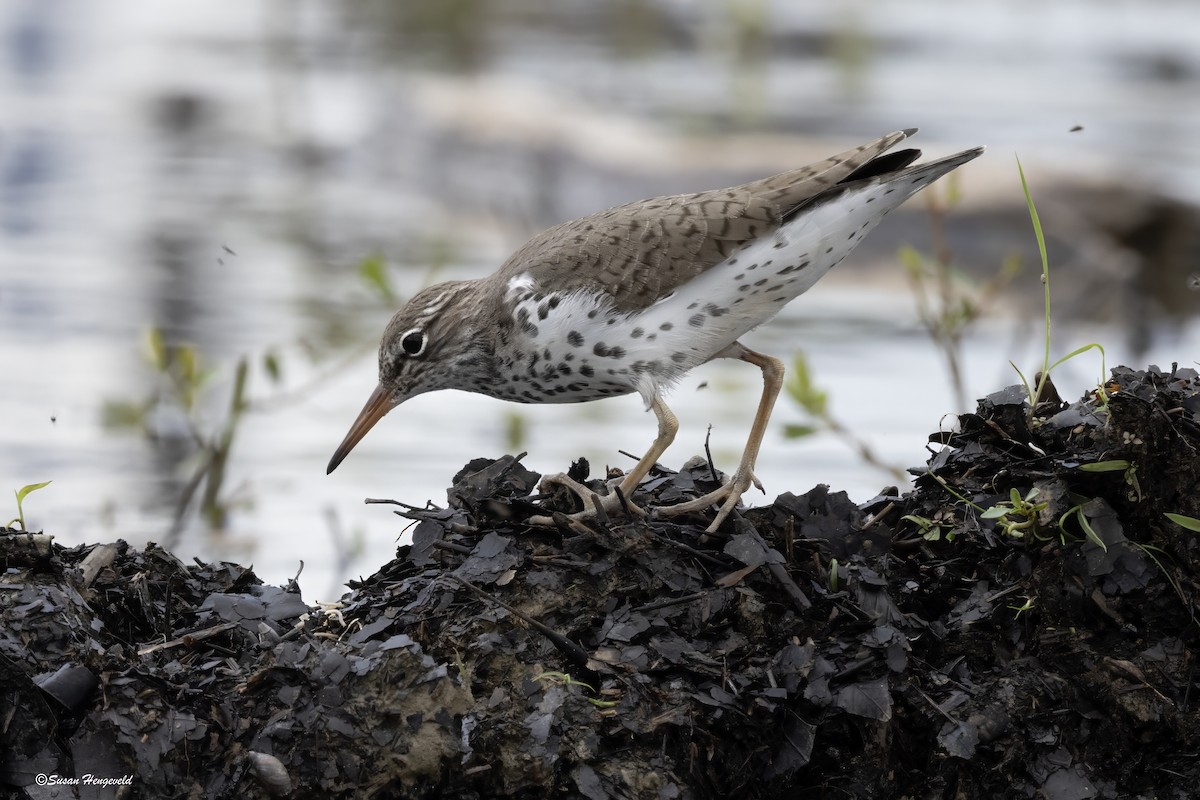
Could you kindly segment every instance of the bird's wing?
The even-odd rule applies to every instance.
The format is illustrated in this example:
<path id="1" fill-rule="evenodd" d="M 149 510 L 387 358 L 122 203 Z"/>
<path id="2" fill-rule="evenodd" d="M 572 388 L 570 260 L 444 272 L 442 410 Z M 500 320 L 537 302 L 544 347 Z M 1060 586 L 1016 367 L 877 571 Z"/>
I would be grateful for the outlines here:
<path id="1" fill-rule="evenodd" d="M 592 289 L 608 293 L 619 308 L 630 310 L 642 309 L 725 259 L 745 243 L 772 232 L 788 212 L 841 182 L 872 170 L 868 164 L 916 130 L 899 131 L 811 165 L 735 187 L 692 194 L 660 197 L 619 206 L 553 227 L 530 240 L 507 261 L 500 271 L 501 278 L 528 274 L 536 286 L 562 291 Z M 904 164 L 916 156 L 904 155 Z"/>

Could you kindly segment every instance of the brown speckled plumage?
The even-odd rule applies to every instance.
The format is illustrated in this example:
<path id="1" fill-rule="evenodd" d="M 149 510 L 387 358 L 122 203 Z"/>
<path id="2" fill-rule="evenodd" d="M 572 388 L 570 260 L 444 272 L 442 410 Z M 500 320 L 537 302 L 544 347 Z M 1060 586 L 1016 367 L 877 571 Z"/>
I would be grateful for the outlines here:
<path id="1" fill-rule="evenodd" d="M 914 133 L 915 129 L 897 132 L 812 165 L 727 189 L 657 198 L 622 205 L 553 227 L 530 240 L 489 277 L 434 285 L 418 293 L 388 324 L 379 348 L 379 385 L 329 463 L 331 472 L 368 430 L 394 406 L 417 394 L 440 389 L 459 389 L 525 403 L 583 402 L 638 391 L 659 421 L 659 435 L 645 456 L 618 487 L 627 499 L 673 439 L 678 425 L 663 399 L 666 390 L 689 370 L 714 358 L 738 358 L 761 368 L 765 388 L 738 471 L 727 486 L 696 500 L 658 510 L 662 514 L 688 514 L 722 503 L 710 530 L 719 526 L 754 480 L 753 467 L 772 406 L 782 384 L 783 362 L 744 348 L 738 337 L 769 319 L 848 255 L 878 221 L 919 189 L 982 153 L 982 147 L 913 167 L 918 150 L 886 151 Z M 624 508 L 612 494 L 601 501 L 609 514 Z"/>

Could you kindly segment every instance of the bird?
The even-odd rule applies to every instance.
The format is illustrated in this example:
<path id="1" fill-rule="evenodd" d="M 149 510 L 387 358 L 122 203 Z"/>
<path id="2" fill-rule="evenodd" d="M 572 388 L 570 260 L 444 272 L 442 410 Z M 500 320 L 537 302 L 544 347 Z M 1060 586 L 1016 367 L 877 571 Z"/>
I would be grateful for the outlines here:
<path id="1" fill-rule="evenodd" d="M 754 468 L 773 406 L 783 384 L 784 362 L 746 347 L 738 339 L 769 320 L 845 258 L 887 213 L 928 184 L 984 153 L 981 146 L 918 165 L 919 149 L 891 149 L 916 133 L 915 127 L 892 133 L 819 162 L 730 188 L 660 197 L 621 205 L 554 226 L 532 238 L 486 278 L 442 282 L 419 291 L 387 323 L 378 351 L 379 382 L 328 463 L 328 475 L 390 410 L 418 394 L 445 389 L 463 390 L 519 403 L 575 403 L 637 393 L 657 418 L 658 435 L 638 463 L 599 497 L 564 475 L 545 477 L 543 487 L 561 483 L 579 494 L 585 508 L 573 516 L 584 519 L 623 512 L 645 514 L 629 498 L 676 437 L 678 422 L 664 399 L 669 389 L 693 368 L 718 358 L 738 359 L 760 369 L 764 385 L 743 453 L 733 476 L 719 488 L 696 499 L 654 509 L 661 518 L 700 513 L 720 506 L 707 529 L 716 532 L 752 484 L 761 489 Z M 534 516 L 532 524 L 552 524 L 551 516 Z"/>

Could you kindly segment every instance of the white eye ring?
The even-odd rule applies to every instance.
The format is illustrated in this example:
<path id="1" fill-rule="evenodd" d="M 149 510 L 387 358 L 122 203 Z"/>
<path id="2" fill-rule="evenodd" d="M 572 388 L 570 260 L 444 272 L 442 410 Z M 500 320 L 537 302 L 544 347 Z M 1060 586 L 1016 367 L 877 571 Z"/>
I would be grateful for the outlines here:
<path id="1" fill-rule="evenodd" d="M 425 350 L 427 341 L 424 332 L 419 329 L 411 329 L 403 334 L 400 340 L 402 350 L 405 355 L 411 357 L 419 357 Z"/>

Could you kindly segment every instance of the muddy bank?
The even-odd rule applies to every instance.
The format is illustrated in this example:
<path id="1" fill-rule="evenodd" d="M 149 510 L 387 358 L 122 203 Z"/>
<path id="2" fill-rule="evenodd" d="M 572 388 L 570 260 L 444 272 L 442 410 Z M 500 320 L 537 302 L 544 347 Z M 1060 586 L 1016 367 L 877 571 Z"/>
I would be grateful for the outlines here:
<path id="1" fill-rule="evenodd" d="M 861 506 L 823 486 L 732 517 L 718 535 L 703 535 L 704 520 L 623 520 L 532 529 L 522 520 L 547 508 L 574 511 L 572 496 L 532 497 L 539 477 L 511 457 L 472 462 L 454 479 L 446 508 L 399 509 L 416 522 L 412 544 L 331 608 L 309 608 L 294 587 L 263 586 L 250 570 L 231 564 L 184 564 L 153 545 L 141 552 L 121 544 L 63 549 L 28 534 L 0 536 L 0 783 L 9 796 L 239 797 L 888 798 L 1186 798 L 1200 785 L 1196 602 L 1200 538 L 1163 514 L 1200 518 L 1200 385 L 1194 370 L 1117 370 L 1105 394 L 1040 405 L 1031 420 L 1022 390 L 1001 389 L 960 420 L 959 432 L 932 436 L 939 446 L 910 494 L 883 494 Z M 647 509 L 694 496 L 715 486 L 709 465 L 697 460 L 677 472 L 657 470 L 631 500 Z M 109 779 L 110 785 L 41 786 L 39 775 Z"/>

